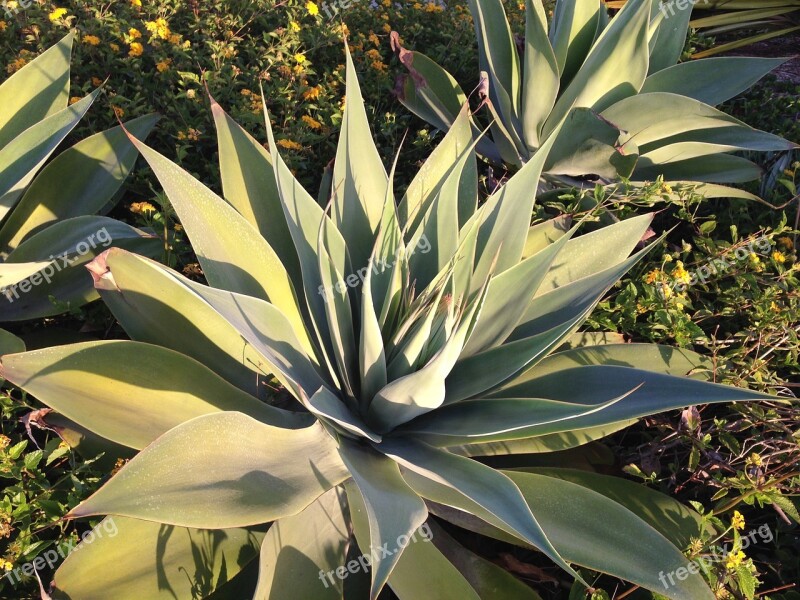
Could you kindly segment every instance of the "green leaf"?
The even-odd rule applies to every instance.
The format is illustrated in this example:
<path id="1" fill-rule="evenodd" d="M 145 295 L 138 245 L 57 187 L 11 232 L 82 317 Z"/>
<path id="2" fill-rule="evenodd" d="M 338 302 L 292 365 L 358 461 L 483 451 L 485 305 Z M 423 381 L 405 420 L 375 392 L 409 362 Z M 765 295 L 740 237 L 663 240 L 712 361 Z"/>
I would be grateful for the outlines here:
<path id="1" fill-rule="evenodd" d="M 684 580 L 676 580 L 674 586 L 664 586 L 658 575 L 686 567 L 687 560 L 680 551 L 658 532 L 630 511 L 611 499 L 586 487 L 562 480 L 537 474 L 505 471 L 505 475 L 518 486 L 526 502 L 557 550 L 567 559 L 591 569 L 604 572 L 641 586 L 673 600 L 713 600 L 713 594 L 700 574 L 691 574 Z M 577 537 L 575 530 L 582 532 Z"/>
<path id="2" fill-rule="evenodd" d="M 349 538 L 348 525 L 345 515 L 345 501 L 343 489 L 336 487 L 326 492 L 298 514 L 280 519 L 271 526 L 264 538 L 261 548 L 258 586 L 252 600 L 274 600 L 278 598 L 311 598 L 322 600 L 342 600 L 342 582 L 335 574 L 326 575 L 346 565 L 346 546 Z"/>
<path id="3" fill-rule="evenodd" d="M 490 467 L 470 459 L 454 455 L 412 440 L 402 440 L 388 439 L 378 449 L 405 467 L 404 477 L 413 490 L 425 498 L 465 510 L 510 534 L 521 538 L 539 549 L 558 565 L 576 577 L 580 578 L 558 553 L 525 503 L 520 491 L 508 477 Z"/>
<path id="4" fill-rule="evenodd" d="M 689 61 L 672 66 L 651 75 L 645 81 L 640 93 L 666 92 L 688 97 L 712 106 L 720 104 L 748 89 L 770 72 L 787 61 L 783 58 L 724 57 Z"/>
<path id="5" fill-rule="evenodd" d="M 6 295 L 0 298 L 4 320 L 18 321 L 60 314 L 71 308 L 76 308 L 96 299 L 98 295 L 92 285 L 91 275 L 82 267 L 110 246 L 114 246 L 147 255 L 159 255 L 163 244 L 158 238 L 114 219 L 96 216 L 83 216 L 60 221 L 30 236 L 8 256 L 8 262 L 0 266 L 0 274 L 14 264 L 41 264 L 48 261 L 26 280 L 6 291 Z"/>
<path id="6" fill-rule="evenodd" d="M 260 524 L 298 513 L 325 492 L 349 476 L 337 453 L 335 444 L 319 423 L 301 430 L 287 430 L 262 423 L 240 413 L 223 412 L 198 417 L 172 429 L 142 451 L 97 492 L 70 512 L 70 517 L 77 518 L 100 514 L 111 514 L 181 526 L 218 529 Z"/>
<path id="7" fill-rule="evenodd" d="M 301 273 L 298 260 L 286 220 L 281 217 L 283 211 L 275 177 L 272 158 L 261 143 L 257 141 L 231 118 L 213 98 L 209 97 L 217 133 L 221 177 L 224 198 L 252 225 L 257 229 L 275 251 L 289 274 L 291 281 L 301 282 Z"/>
<path id="8" fill-rule="evenodd" d="M 332 192 L 333 198 L 332 209 L 333 219 L 345 240 L 354 265 L 365 266 L 371 253 L 383 210 L 383 200 L 386 196 L 388 178 L 372 137 L 356 71 L 348 48 L 346 46 L 346 101 L 334 167 Z"/>
<path id="9" fill-rule="evenodd" d="M 12 140 L 27 129 L 67 107 L 69 92 L 70 58 L 74 35 L 70 33 L 58 42 L 12 75 L 0 85 L 0 106 L 3 106 L 3 112 L 0 116 L 0 148 L 4 147 Z"/>
<path id="10" fill-rule="evenodd" d="M 75 550 L 55 573 L 55 599 L 65 597 L 84 600 L 105 600 L 112 597 L 118 600 L 172 600 L 176 598 L 205 597 L 230 580 L 256 558 L 263 532 L 243 528 L 219 530 L 188 529 L 116 516 L 104 519 Z"/>
<path id="11" fill-rule="evenodd" d="M 673 15 L 674 7 L 668 4 L 664 4 L 659 0 L 652 0 L 652 10 L 654 17 L 651 22 L 651 34 L 653 38 L 650 44 L 650 55 L 649 74 L 651 75 L 676 65 L 679 61 L 683 52 L 686 42 L 692 10 L 691 6 L 680 8 Z M 654 27 L 653 22 L 658 23 Z M 668 10 L 670 11 L 667 19 Z"/>
<path id="12" fill-rule="evenodd" d="M 425 522 L 428 512 L 423 501 L 405 482 L 401 476 L 398 464 L 371 449 L 343 440 L 339 449 L 342 460 L 347 467 L 362 497 L 369 523 L 370 549 L 396 544 L 400 536 L 411 537 L 415 530 Z M 374 559 L 371 570 L 372 578 L 370 600 L 375 600 L 386 583 L 403 552 L 403 547 L 387 558 L 380 553 Z"/>
<path id="13" fill-rule="evenodd" d="M 210 284 L 223 289 L 267 300 L 285 314 L 302 344 L 311 353 L 312 347 L 303 320 L 295 290 L 286 270 L 275 251 L 253 226 L 230 205 L 185 171 L 154 150 L 131 136 L 131 140 L 151 166 L 187 232 Z"/>
<path id="14" fill-rule="evenodd" d="M 526 20 L 524 65 L 521 101 L 521 117 L 525 144 L 529 149 L 538 148 L 540 141 L 540 134 L 543 126 L 558 97 L 560 73 L 557 58 L 548 38 L 546 18 L 542 0 L 526 0 Z"/>
<path id="15" fill-rule="evenodd" d="M 600 35 L 577 73 L 568 86 L 562 93 L 544 127 L 544 133 L 549 134 L 559 125 L 573 107 L 588 107 L 600 112 L 622 99 L 636 94 L 640 89 L 647 75 L 649 53 L 647 38 L 651 0 L 629 0 L 621 11 L 612 19 L 610 24 Z"/>
<path id="16" fill-rule="evenodd" d="M 402 600 L 417 600 L 422 597 L 428 600 L 450 600 L 455 597 L 461 600 L 480 600 L 480 597 L 466 579 L 464 574 L 452 563 L 431 542 L 433 534 L 427 522 L 421 527 L 417 533 L 427 534 L 423 537 L 416 535 L 404 549 L 389 578 L 389 585 L 394 593 Z M 364 554 L 359 558 L 365 562 L 372 560 L 372 549 L 375 545 L 371 540 L 367 512 L 361 495 L 353 482 L 345 484 L 350 507 L 350 512 L 354 533 L 360 549 Z M 398 551 L 397 540 L 386 549 L 390 552 Z"/>
<path id="17" fill-rule="evenodd" d="M 124 341 L 99 341 L 62 346 L 4 356 L 0 370 L 5 378 L 81 425 L 107 439 L 132 448 L 141 449 L 172 428 L 197 416 L 224 411 L 238 411 L 275 426 L 300 427 L 309 425 L 309 420 L 302 415 L 272 407 L 235 388 L 196 361 L 173 351 L 143 343 Z"/>
<path id="18" fill-rule="evenodd" d="M 0 329 L 0 357 L 7 354 L 13 354 L 23 352 L 25 351 L 25 343 L 19 338 L 6 330 Z"/>
<path id="19" fill-rule="evenodd" d="M 118 126 L 86 138 L 60 154 L 45 166 L 22 197 L 15 209 L 0 229 L 0 251 L 9 251 L 17 247 L 30 233 L 56 221 L 97 213 L 109 204 L 133 168 L 138 156 L 137 150 L 128 140 L 122 127 Z M 124 126 L 137 137 L 144 139 L 158 120 L 157 115 L 148 115 L 128 122 Z"/>
<path id="20" fill-rule="evenodd" d="M 53 114 L 31 126 L 13 139 L 0 150 L 0 224 L 4 220 L 16 204 L 25 189 L 31 182 L 38 171 L 56 148 L 83 117 L 100 92 L 99 87 L 96 91 L 77 102 Z"/>
<path id="21" fill-rule="evenodd" d="M 583 63 L 590 50 L 595 39 L 599 24 L 600 14 L 605 8 L 599 3 L 592 0 L 578 0 L 573 2 L 557 1 L 550 30 L 550 40 L 554 49 L 560 71 L 563 75 L 563 85 L 568 84 Z"/>

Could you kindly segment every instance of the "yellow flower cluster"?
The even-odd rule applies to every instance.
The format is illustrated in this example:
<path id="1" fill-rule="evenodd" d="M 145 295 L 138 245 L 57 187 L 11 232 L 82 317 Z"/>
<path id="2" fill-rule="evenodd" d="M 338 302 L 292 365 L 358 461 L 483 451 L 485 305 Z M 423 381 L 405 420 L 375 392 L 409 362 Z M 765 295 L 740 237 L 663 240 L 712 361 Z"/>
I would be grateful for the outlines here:
<path id="1" fill-rule="evenodd" d="M 777 250 L 775 250 L 771 255 L 772 259 L 777 263 L 782 264 L 786 261 L 786 257 L 781 251 Z"/>
<path id="2" fill-rule="evenodd" d="M 148 202 L 144 201 L 142 202 L 135 202 L 130 205 L 130 211 L 135 214 L 148 215 L 157 212 L 156 207 Z"/>
<path id="3" fill-rule="evenodd" d="M 185 140 L 187 139 L 191 141 L 198 141 L 200 137 L 201 133 L 198 129 L 190 128 L 185 132 L 182 131 L 178 132 L 177 136 L 179 140 Z"/>
<path id="4" fill-rule="evenodd" d="M 648 272 L 643 281 L 648 284 L 652 284 L 661 278 L 661 271 L 657 269 Z"/>
<path id="5" fill-rule="evenodd" d="M 0 449 L 4 449 L 8 447 L 10 444 L 11 440 L 8 436 L 1 434 L 0 435 Z"/>
<path id="6" fill-rule="evenodd" d="M 51 22 L 55 22 L 63 18 L 67 13 L 67 9 L 63 8 L 57 8 L 49 13 L 48 17 Z"/>
<path id="7" fill-rule="evenodd" d="M 307 11 L 310 15 L 315 16 L 319 14 L 319 10 L 318 5 L 314 2 L 310 0 L 305 5 Z"/>
<path id="8" fill-rule="evenodd" d="M 0 558 L 0 569 L 1 569 L 5 571 L 11 571 L 13 568 L 13 563 L 12 563 L 4 558 Z"/>
<path id="9" fill-rule="evenodd" d="M 319 98 L 320 93 L 322 89 L 321 86 L 314 86 L 304 91 L 302 96 L 304 100 L 308 101 L 309 100 L 315 100 Z"/>
<path id="10" fill-rule="evenodd" d="M 746 558 L 746 556 L 743 551 L 739 550 L 740 551 L 728 553 L 725 564 L 726 568 L 730 570 L 733 570 L 740 566 Z"/>
<path id="11" fill-rule="evenodd" d="M 11 62 L 7 67 L 7 73 L 12 74 L 19 70 L 26 65 L 28 61 L 23 57 L 19 57 Z"/>
<path id="12" fill-rule="evenodd" d="M 130 46 L 129 50 L 128 55 L 132 57 L 137 57 L 143 55 L 143 45 L 138 42 L 132 42 L 128 45 Z"/>
<path id="13" fill-rule="evenodd" d="M 295 141 L 288 139 L 281 139 L 276 142 L 276 145 L 288 150 L 299 151 L 303 150 L 303 146 Z"/>
<path id="14" fill-rule="evenodd" d="M 311 129 L 318 130 L 322 129 L 322 124 L 318 121 L 310 116 L 304 114 L 301 118 L 302 121 L 308 125 Z"/>
<path id="15" fill-rule="evenodd" d="M 81 38 L 83 42 L 92 46 L 98 46 L 100 43 L 100 38 L 96 36 L 92 35 L 85 35 Z"/>
<path id="16" fill-rule="evenodd" d="M 160 39 L 167 40 L 170 38 L 170 32 L 168 23 L 164 18 L 160 17 L 153 21 L 149 21 L 145 22 L 145 26 L 148 31 L 153 36 Z"/>
<path id="17" fill-rule="evenodd" d="M 734 513 L 731 522 L 733 528 L 740 531 L 744 529 L 745 525 L 745 520 L 742 514 L 738 511 L 734 511 Z"/>

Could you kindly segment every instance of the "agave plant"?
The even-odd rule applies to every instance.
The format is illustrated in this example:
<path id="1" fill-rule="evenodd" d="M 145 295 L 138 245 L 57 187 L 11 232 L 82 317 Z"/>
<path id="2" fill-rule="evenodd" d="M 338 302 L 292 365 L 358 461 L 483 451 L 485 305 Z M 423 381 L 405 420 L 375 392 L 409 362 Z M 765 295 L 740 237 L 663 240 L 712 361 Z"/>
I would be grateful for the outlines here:
<path id="1" fill-rule="evenodd" d="M 634 181 L 654 180 L 659 176 L 676 181 L 710 182 L 717 185 L 758 179 L 761 171 L 754 163 L 730 153 L 742 150 L 763 151 L 792 149 L 795 144 L 752 128 L 712 107 L 742 92 L 787 59 L 734 57 L 700 60 L 677 64 L 684 49 L 691 9 L 663 12 L 657 0 L 629 0 L 617 15 L 610 19 L 605 4 L 596 0 L 557 0 L 550 24 L 541 0 L 526 0 L 526 26 L 524 40 L 518 48 L 500 0 L 468 0 L 477 35 L 481 76 L 478 91 L 491 119 L 491 140 L 483 138 L 476 149 L 487 159 L 517 169 L 533 158 L 564 119 L 568 118 L 543 168 L 548 176 L 597 177 L 613 181 L 624 175 Z M 404 49 L 393 32 L 393 46 L 410 74 L 399 77 L 396 93 L 405 106 L 440 130 L 451 128 L 467 96 L 451 74 L 423 54 Z M 708 195 L 743 195 L 732 190 L 706 185 Z"/>
<path id="2" fill-rule="evenodd" d="M 132 340 L 96 341 L 1 356 L 0 375 L 56 410 L 44 418 L 58 431 L 54 416 L 136 455 L 100 489 L 70 513 L 71 519 L 107 515 L 99 527 L 118 532 L 114 537 L 96 529 L 55 573 L 53 599 L 230 598 L 376 599 L 387 584 L 398 598 L 537 599 L 536 592 L 499 567 L 462 547 L 437 524 L 440 520 L 539 552 L 577 578 L 579 567 L 611 574 L 675 600 L 714 599 L 699 573 L 663 585 L 662 578 L 686 564 L 681 549 L 698 527 L 698 515 L 669 498 L 622 479 L 566 468 L 554 451 L 584 446 L 649 414 L 700 403 L 753 400 L 770 397 L 701 380 L 709 362 L 694 353 L 652 345 L 622 344 L 590 345 L 595 336 L 574 333 L 601 297 L 648 249 L 630 255 L 648 228 L 651 216 L 641 216 L 580 236 L 561 219 L 529 227 L 536 183 L 557 132 L 543 142 L 541 151 L 478 208 L 476 160 L 467 106 L 398 202 L 372 139 L 354 67 L 348 52 L 346 103 L 327 211 L 301 187 L 280 156 L 267 119 L 269 152 L 211 101 L 218 132 L 224 200 L 159 153 L 131 137 L 156 174 L 193 243 L 210 286 L 199 284 L 153 261 L 121 249 L 110 249 L 88 265 L 98 290 Z M 531 457 L 538 459 L 507 470 L 493 469 L 476 457 Z"/>
<path id="3" fill-rule="evenodd" d="M 82 118 L 100 93 L 100 89 L 69 105 L 70 56 L 74 37 L 70 34 L 0 84 L 0 104 L 4 108 L 0 117 L 0 321 L 16 321 L 55 315 L 98 297 L 82 266 L 112 244 L 144 253 L 159 252 L 158 240 L 151 235 L 96 213 L 107 211 L 138 157 L 138 151 L 128 140 L 121 126 L 83 139 L 48 162 L 49 158 Z M 156 123 L 156 116 L 150 115 L 126 123 L 129 132 L 145 137 Z"/>
<path id="4" fill-rule="evenodd" d="M 703 0 L 693 3 L 693 19 L 689 22 L 690 27 L 697 30 L 707 36 L 728 35 L 733 33 L 748 32 L 747 36 L 727 42 L 716 44 L 710 48 L 693 54 L 693 58 L 704 58 L 782 36 L 786 36 L 799 30 L 798 20 L 800 16 L 800 0 Z M 667 15 L 676 11 L 675 2 L 664 2 L 662 10 Z M 621 8 L 627 0 L 612 0 L 608 2 L 609 8 Z"/>

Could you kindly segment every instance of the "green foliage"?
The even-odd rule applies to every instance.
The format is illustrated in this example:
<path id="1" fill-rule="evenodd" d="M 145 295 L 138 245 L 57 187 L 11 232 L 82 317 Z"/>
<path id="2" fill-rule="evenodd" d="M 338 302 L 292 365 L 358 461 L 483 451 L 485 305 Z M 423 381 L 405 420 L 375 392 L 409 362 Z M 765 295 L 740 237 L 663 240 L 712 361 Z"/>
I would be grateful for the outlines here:
<path id="1" fill-rule="evenodd" d="M 482 139 L 476 150 L 489 160 L 516 169 L 536 155 L 544 139 L 564 122 L 559 136 L 543 170 L 552 177 L 647 181 L 662 176 L 670 180 L 734 183 L 757 179 L 761 171 L 753 164 L 730 153 L 743 150 L 763 151 L 792 149 L 794 144 L 754 129 L 712 108 L 746 89 L 783 61 L 734 57 L 678 63 L 686 42 L 690 10 L 682 10 L 667 20 L 660 11 L 658 2 L 631 0 L 611 19 L 604 4 L 589 0 L 557 2 L 549 24 L 541 0 L 527 0 L 524 40 L 518 49 L 501 0 L 470 0 L 479 49 L 481 76 L 473 79 L 464 90 L 477 86 L 480 108 L 486 106 L 492 140 Z M 395 39 L 394 46 L 409 75 L 402 79 L 400 100 L 416 114 L 441 130 L 450 127 L 467 96 L 452 75 L 420 52 L 408 51 Z"/>
<path id="2" fill-rule="evenodd" d="M 86 138 L 45 164 L 56 149 L 83 117 L 99 93 L 99 88 L 84 98 L 68 103 L 70 59 L 73 38 L 71 34 L 16 72 L 0 85 L 0 103 L 4 108 L 0 123 L 0 303 L 3 321 L 17 321 L 53 315 L 96 298 L 80 267 L 112 243 L 146 253 L 153 245 L 152 236 L 111 219 L 91 215 L 106 210 L 136 161 L 137 152 L 126 138 L 121 126 Z M 151 115 L 128 122 L 127 127 L 136 135 L 145 137 L 157 120 Z"/>
<path id="3" fill-rule="evenodd" d="M 467 105 L 398 203 L 373 141 L 353 62 L 347 53 L 347 101 L 331 184 L 319 203 L 301 187 L 281 157 L 268 122 L 269 152 L 211 100 L 219 138 L 224 200 L 159 153 L 130 137 L 156 174 L 194 247 L 210 286 L 199 285 L 154 262 L 116 248 L 91 263 L 96 289 L 134 341 L 89 342 L 2 356 L 2 375 L 108 445 L 120 445 L 140 452 L 94 495 L 70 512 L 73 518 L 101 515 L 123 519 L 119 535 L 88 544 L 55 573 L 56 597 L 119 597 L 204 595 L 245 578 L 254 543 L 262 543 L 256 597 L 298 595 L 296 580 L 304 581 L 303 597 L 377 597 L 387 584 L 400 598 L 419 598 L 422 584 L 434 596 L 462 587 L 468 597 L 480 598 L 491 585 L 506 598 L 536 598 L 536 594 L 486 561 L 478 574 L 454 568 L 473 555 L 445 535 L 435 545 L 403 544 L 435 515 L 465 529 L 539 551 L 574 576 L 578 565 L 661 592 L 656 573 L 682 567 L 685 532 L 697 527 L 696 515 L 668 498 L 612 478 L 573 473 L 557 460 L 509 470 L 495 469 L 473 457 L 522 455 L 577 447 L 621 429 L 643 416 L 692 404 L 768 399 L 765 395 L 684 376 L 710 367 L 700 355 L 656 345 L 604 344 L 572 336 L 605 292 L 649 250 L 630 256 L 653 217 L 636 217 L 574 238 L 577 228 L 533 227 L 518 215 L 532 213 L 535 188 L 558 131 L 553 132 L 536 156 L 479 206 L 476 167 Z M 220 529 L 241 548 L 225 548 L 227 570 L 210 587 L 182 576 L 164 587 L 160 571 L 143 571 L 134 580 L 109 566 L 116 556 L 142 552 L 141 534 L 128 518 L 180 529 L 177 540 Z M 368 594 L 323 576 L 347 563 L 350 542 L 363 550 L 398 545 L 397 551 L 373 557 Z M 216 558 L 201 558 L 179 540 L 158 551 L 189 573 L 217 573 Z M 674 600 L 714 598 L 703 579 L 696 573 L 664 592 Z M 262 401 L 264 384 L 278 382 L 292 399 L 282 407 Z M 307 540 L 309 527 L 317 535 L 299 556 L 291 540 Z M 258 525 L 274 523 L 262 540 Z"/>

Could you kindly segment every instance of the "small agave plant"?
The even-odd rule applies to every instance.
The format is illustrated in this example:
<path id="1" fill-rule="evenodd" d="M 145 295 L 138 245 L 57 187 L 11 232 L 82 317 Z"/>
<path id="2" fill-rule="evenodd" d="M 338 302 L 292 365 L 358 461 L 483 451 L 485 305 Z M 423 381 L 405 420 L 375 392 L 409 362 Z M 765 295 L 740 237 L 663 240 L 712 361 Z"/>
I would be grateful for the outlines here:
<path id="1" fill-rule="evenodd" d="M 537 600 L 537 593 L 501 568 L 463 547 L 438 524 L 444 522 L 541 553 L 582 582 L 580 568 L 611 574 L 675 600 L 713 600 L 714 595 L 698 573 L 664 586 L 665 576 L 687 564 L 680 550 L 698 530 L 699 516 L 672 499 L 628 481 L 575 468 L 556 451 L 584 446 L 649 414 L 701 403 L 753 400 L 770 397 L 701 380 L 708 362 L 694 353 L 653 345 L 591 343 L 595 336 L 574 334 L 603 295 L 648 249 L 630 255 L 647 231 L 651 216 L 640 216 L 579 237 L 560 220 L 529 226 L 537 181 L 554 136 L 544 141 L 540 152 L 479 207 L 474 147 L 467 106 L 398 202 L 373 142 L 354 67 L 348 53 L 346 105 L 327 210 L 299 185 L 279 154 L 269 128 L 269 153 L 211 101 L 218 131 L 224 199 L 140 141 L 131 137 L 158 177 L 194 245 L 210 286 L 198 284 L 155 262 L 121 249 L 110 249 L 89 265 L 98 291 L 133 340 L 88 342 L 2 356 L 0 375 L 53 408 L 45 419 L 57 430 L 137 454 L 98 491 L 71 512 L 70 518 L 107 517 L 55 573 L 51 597 L 70 600 L 231 598 L 374 599 L 388 586 L 398 598 Z M 496 469 L 486 463 L 513 458 L 514 468 Z M 263 398 L 276 381 L 286 391 Z"/>
<path id="2" fill-rule="evenodd" d="M 101 88 L 69 105 L 70 59 L 73 37 L 71 33 L 0 84 L 0 278 L 0 322 L 18 321 L 55 315 L 98 298 L 82 266 L 112 244 L 149 255 L 159 252 L 159 243 L 155 237 L 115 220 L 97 214 L 108 210 L 138 157 L 138 151 L 128 140 L 121 126 L 90 136 L 67 149 L 49 162 L 49 158 L 83 117 L 100 93 Z M 146 136 L 158 120 L 154 114 L 128 121 L 124 127 L 141 137 Z"/>
<path id="3" fill-rule="evenodd" d="M 670 180 L 723 184 L 756 180 L 762 172 L 753 162 L 731 153 L 739 151 L 779 151 L 796 147 L 780 137 L 752 128 L 713 107 L 741 93 L 787 59 L 728 57 L 678 63 L 684 47 L 692 8 L 662 10 L 659 0 L 629 0 L 615 17 L 609 18 L 606 4 L 597 0 L 557 0 L 550 24 L 541 0 L 526 0 L 525 39 L 518 44 L 509 26 L 501 0 L 468 0 L 477 35 L 481 76 L 479 93 L 491 116 L 491 139 L 481 139 L 476 150 L 487 159 L 517 169 L 534 157 L 566 117 L 561 133 L 544 163 L 544 173 L 551 178 L 596 176 L 611 182 L 623 177 L 639 182 L 663 177 Z M 425 55 L 402 48 L 397 33 L 392 34 L 393 47 L 410 74 L 399 77 L 396 94 L 405 106 L 438 129 L 447 130 L 453 125 L 467 96 L 451 74 Z M 755 197 L 720 185 L 704 185 L 702 192 L 708 196 Z"/>

